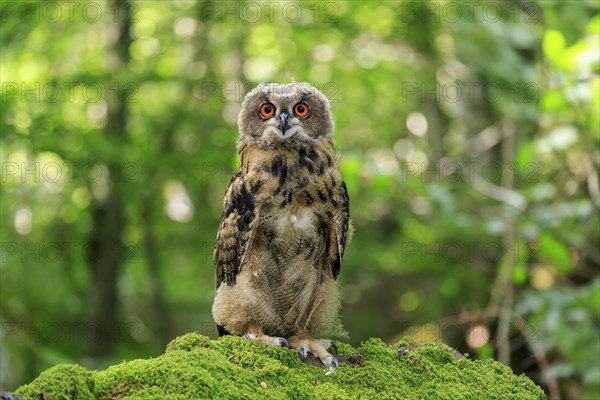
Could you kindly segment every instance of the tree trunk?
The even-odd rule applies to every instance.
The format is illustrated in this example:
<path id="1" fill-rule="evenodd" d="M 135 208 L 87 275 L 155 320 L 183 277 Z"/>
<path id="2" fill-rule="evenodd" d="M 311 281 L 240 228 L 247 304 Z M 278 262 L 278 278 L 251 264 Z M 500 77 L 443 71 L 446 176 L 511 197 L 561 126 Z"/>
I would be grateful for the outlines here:
<path id="1" fill-rule="evenodd" d="M 104 356 L 112 353 L 115 338 L 117 337 L 118 295 L 117 285 L 119 272 L 125 255 L 125 249 L 121 241 L 121 234 L 124 226 L 121 181 L 123 176 L 122 165 L 111 160 L 109 163 L 111 176 L 102 181 L 106 189 L 106 195 L 93 201 L 91 206 L 92 210 L 93 226 L 89 240 L 89 246 L 91 253 L 88 258 L 92 281 L 91 300 L 93 328 L 86 332 L 90 341 L 90 356 Z M 122 85 L 118 85 L 119 94 L 113 99 L 106 99 L 109 104 L 107 116 L 108 120 L 104 132 L 108 140 L 124 141 L 126 137 L 127 94 Z M 122 0 L 115 0 L 115 22 L 118 26 L 118 39 L 112 51 L 119 61 L 117 68 L 122 68 L 129 62 L 129 47 L 131 40 L 129 33 L 131 24 L 129 2 Z"/>

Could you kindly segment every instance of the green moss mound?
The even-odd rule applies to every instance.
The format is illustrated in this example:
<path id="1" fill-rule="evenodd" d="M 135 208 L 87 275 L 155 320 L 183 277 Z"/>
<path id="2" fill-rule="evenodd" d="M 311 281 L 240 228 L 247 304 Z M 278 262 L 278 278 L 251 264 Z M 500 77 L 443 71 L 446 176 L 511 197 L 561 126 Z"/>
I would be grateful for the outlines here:
<path id="1" fill-rule="evenodd" d="M 355 349 L 343 343 L 338 344 L 341 364 L 333 374 L 325 375 L 325 368 L 319 368 L 302 363 L 295 351 L 277 347 L 265 347 L 242 338 L 227 336 L 214 341 L 197 333 L 191 333 L 171 341 L 164 355 L 150 359 L 125 362 L 102 371 L 90 371 L 75 365 L 60 365 L 47 370 L 31 383 L 18 389 L 16 393 L 24 395 L 23 399 L 199 399 L 208 398 L 231 399 L 284 399 L 291 398 L 314 399 L 434 399 L 447 400 L 460 399 L 537 400 L 546 399 L 543 391 L 524 375 L 517 376 L 507 367 L 496 361 L 472 361 L 462 357 L 441 342 L 419 345 L 407 339 L 395 347 L 390 347 L 378 339 L 370 339 Z"/>

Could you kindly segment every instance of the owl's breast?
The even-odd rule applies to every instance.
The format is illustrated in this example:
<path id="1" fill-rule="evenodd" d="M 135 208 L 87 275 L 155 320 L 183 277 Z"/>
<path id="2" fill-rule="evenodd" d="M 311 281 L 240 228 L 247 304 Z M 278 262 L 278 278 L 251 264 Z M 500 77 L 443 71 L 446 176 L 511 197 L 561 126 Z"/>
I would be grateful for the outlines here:
<path id="1" fill-rule="evenodd" d="M 317 243 L 319 237 L 324 235 L 331 221 L 339 212 L 339 205 L 336 199 L 342 184 L 342 180 L 334 160 L 333 146 L 329 143 L 317 143 L 311 147 L 292 148 L 273 150 L 253 151 L 244 153 L 242 164 L 247 191 L 255 197 L 254 203 L 260 219 L 257 237 L 265 236 L 266 240 L 261 242 L 267 246 L 278 249 L 283 248 L 286 254 L 297 253 L 305 250 L 306 243 Z"/>

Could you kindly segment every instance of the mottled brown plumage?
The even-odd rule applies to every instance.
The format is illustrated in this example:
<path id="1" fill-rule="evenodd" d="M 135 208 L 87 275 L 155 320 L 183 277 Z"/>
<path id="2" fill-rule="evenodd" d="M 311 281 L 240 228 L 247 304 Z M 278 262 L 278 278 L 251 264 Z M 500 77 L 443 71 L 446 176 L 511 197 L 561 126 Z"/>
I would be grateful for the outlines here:
<path id="1" fill-rule="evenodd" d="M 285 85 L 274 84 L 260 85 L 246 96 L 238 120 L 240 133 L 238 144 L 241 163 L 226 192 L 214 256 L 217 275 L 217 290 L 213 307 L 213 315 L 221 333 L 244 335 L 265 344 L 289 343 L 304 357 L 307 351 L 314 352 L 327 366 L 334 367 L 338 362 L 325 350 L 332 344 L 327 340 L 313 340 L 328 335 L 345 336 L 338 315 L 340 304 L 335 280 L 340 271 L 344 250 L 349 238 L 349 201 L 346 188 L 338 170 L 332 136 L 333 124 L 328 101 L 322 93 L 308 84 L 293 83 Z"/>

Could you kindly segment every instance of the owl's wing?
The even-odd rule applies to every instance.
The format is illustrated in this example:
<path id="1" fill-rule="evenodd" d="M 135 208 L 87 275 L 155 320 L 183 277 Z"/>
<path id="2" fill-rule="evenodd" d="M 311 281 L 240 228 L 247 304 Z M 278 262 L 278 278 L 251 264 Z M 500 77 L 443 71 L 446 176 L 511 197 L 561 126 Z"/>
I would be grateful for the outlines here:
<path id="1" fill-rule="evenodd" d="M 236 277 L 239 273 L 258 221 L 253 192 L 249 192 L 246 188 L 242 174 L 239 170 L 232 178 L 225 195 L 219 229 L 217 236 L 214 253 L 214 260 L 216 267 L 216 282 L 217 290 L 223 281 L 230 285 L 235 284 Z"/>
<path id="2" fill-rule="evenodd" d="M 340 271 L 342 260 L 346 246 L 350 239 L 351 235 L 349 211 L 349 197 L 345 183 L 341 180 L 341 185 L 337 194 L 333 199 L 333 203 L 336 207 L 336 214 L 330 227 L 329 241 L 325 244 L 328 248 L 326 252 L 329 258 L 328 263 L 331 267 L 331 271 L 334 279 L 336 279 Z"/>

